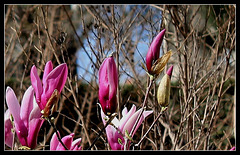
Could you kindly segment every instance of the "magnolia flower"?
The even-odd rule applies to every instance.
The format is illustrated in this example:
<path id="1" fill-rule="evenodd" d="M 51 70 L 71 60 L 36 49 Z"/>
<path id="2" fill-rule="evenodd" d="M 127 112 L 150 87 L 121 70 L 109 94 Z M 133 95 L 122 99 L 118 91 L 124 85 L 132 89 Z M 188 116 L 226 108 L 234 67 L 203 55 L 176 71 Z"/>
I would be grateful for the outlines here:
<path id="1" fill-rule="evenodd" d="M 69 150 L 81 150 L 82 148 L 83 147 L 79 146 L 81 142 L 81 138 L 79 138 L 73 141 L 74 133 L 69 134 L 71 135 L 64 136 L 61 140 Z M 57 135 L 58 134 L 54 133 L 51 139 L 50 144 L 50 150 L 65 150 L 65 149 L 62 144 L 58 141 Z M 59 132 L 58 133 L 59 135 Z"/>
<path id="2" fill-rule="evenodd" d="M 35 102 L 34 101 L 34 90 L 31 85 L 25 92 L 20 106 L 16 96 L 13 90 L 9 87 L 7 87 L 6 92 L 6 102 L 8 106 L 9 112 L 13 117 L 14 121 L 15 131 L 18 137 L 19 141 L 22 145 L 22 146 L 26 146 L 33 149 L 36 146 L 37 142 L 38 133 L 43 122 L 41 118 L 41 113 L 39 108 Z M 7 145 L 11 143 L 12 136 L 5 138 L 5 142 L 7 140 L 8 142 L 6 143 Z M 10 127 L 11 127 L 9 124 L 7 131 L 11 130 Z M 6 134 L 6 130 L 5 128 L 5 132 Z"/>
<path id="3" fill-rule="evenodd" d="M 10 147 L 12 147 L 13 142 L 13 138 L 12 127 L 13 129 L 12 123 L 10 119 L 10 114 L 9 109 L 7 109 L 4 115 L 4 119 L 5 131 L 5 144 Z"/>
<path id="4" fill-rule="evenodd" d="M 160 47 L 162 43 L 164 35 L 166 30 L 164 28 L 154 39 L 150 46 L 146 56 L 146 63 L 147 69 L 150 74 L 153 74 L 153 72 L 152 68 L 153 64 L 157 61 L 158 58 L 159 60 L 160 52 Z"/>
<path id="5" fill-rule="evenodd" d="M 139 109 L 136 113 L 136 106 L 134 105 L 133 104 L 129 112 L 128 111 L 126 107 L 122 110 L 122 116 L 123 116 L 119 121 L 116 117 L 110 122 L 114 125 L 109 125 L 105 128 L 107 136 L 108 141 L 112 150 L 124 150 L 124 146 L 125 142 L 124 137 L 127 129 L 127 133 L 130 133 L 142 109 Z M 135 133 L 146 117 L 154 111 L 143 111 L 143 113 L 139 120 L 139 121 L 134 131 L 133 132 L 132 137 L 133 137 Z M 104 114 L 102 110 L 101 109 L 101 114 L 102 120 L 104 124 L 105 125 L 107 121 L 106 120 L 107 116 Z M 129 149 L 129 145 L 128 148 L 126 149 Z"/>
<path id="6" fill-rule="evenodd" d="M 44 109 L 49 100 L 53 93 L 58 94 L 62 91 L 62 90 L 65 84 L 67 78 L 68 70 L 66 63 L 61 64 L 57 66 L 57 67 L 53 69 L 53 65 L 51 61 L 48 61 L 45 66 L 42 81 L 40 79 L 38 75 L 37 70 L 35 65 L 31 67 L 31 72 L 30 76 L 32 85 L 34 89 L 36 97 L 36 100 L 41 110 L 44 110 L 44 112 L 48 113 L 52 105 L 48 105 L 48 109 Z M 51 104 L 55 103 L 52 100 Z"/>
<path id="7" fill-rule="evenodd" d="M 118 76 L 116 65 L 113 57 L 111 56 L 107 58 L 106 58 L 102 64 L 101 65 L 99 71 L 99 100 L 102 107 L 103 111 L 106 115 L 110 115 L 116 111 L 117 105 L 117 96 Z"/>
<path id="8" fill-rule="evenodd" d="M 171 66 L 167 71 L 166 73 L 161 80 L 157 91 L 157 99 L 159 104 L 163 107 L 164 107 L 168 106 L 169 102 L 170 95 L 171 79 L 172 72 L 173 68 L 173 66 Z"/>

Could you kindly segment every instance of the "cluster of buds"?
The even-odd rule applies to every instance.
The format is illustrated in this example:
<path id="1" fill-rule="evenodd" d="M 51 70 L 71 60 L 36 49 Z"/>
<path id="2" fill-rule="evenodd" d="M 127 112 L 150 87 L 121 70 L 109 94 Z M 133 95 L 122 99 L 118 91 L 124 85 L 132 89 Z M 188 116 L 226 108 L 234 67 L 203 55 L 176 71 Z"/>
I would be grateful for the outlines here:
<path id="1" fill-rule="evenodd" d="M 112 114 L 116 111 L 117 107 L 117 96 L 118 78 L 118 74 L 116 65 L 112 55 L 106 58 L 101 65 L 99 71 L 99 99 L 101 106 L 101 112 L 103 123 L 106 124 L 106 118 L 113 116 Z M 135 107 L 134 105 L 128 114 L 126 107 L 123 111 L 123 117 L 120 121 L 114 117 L 111 124 L 107 125 L 106 130 L 108 140 L 110 147 L 114 150 L 123 150 L 125 145 L 127 145 L 125 141 L 124 136 L 129 137 L 131 142 L 131 138 L 124 133 L 130 133 L 139 115 L 141 110 L 135 111 Z M 165 66 L 171 56 L 172 52 L 170 51 L 165 54 L 159 58 L 160 54 L 160 47 L 162 43 L 164 34 L 166 30 L 164 29 L 156 36 L 151 44 L 146 56 L 146 62 L 147 72 L 152 78 L 157 76 L 161 73 Z M 170 89 L 170 79 L 172 74 L 173 66 L 171 66 L 164 77 L 163 77 L 159 86 L 157 94 L 158 102 L 162 107 L 166 107 L 169 103 Z M 133 135 L 144 119 L 147 116 L 153 112 L 151 111 L 144 111 L 133 133 Z"/>
<path id="2" fill-rule="evenodd" d="M 151 44 L 146 56 L 146 64 L 148 72 L 148 74 L 152 75 L 152 76 L 156 75 L 157 76 L 161 73 L 168 61 L 172 54 L 172 53 L 173 52 L 169 51 L 159 58 L 160 54 L 160 47 L 162 43 L 164 35 L 166 30 L 164 29 L 156 36 Z M 173 69 L 173 66 L 171 66 L 167 71 L 160 82 L 157 93 L 157 100 L 161 107 L 167 107 L 169 103 L 170 91 L 171 83 L 170 81 Z"/>

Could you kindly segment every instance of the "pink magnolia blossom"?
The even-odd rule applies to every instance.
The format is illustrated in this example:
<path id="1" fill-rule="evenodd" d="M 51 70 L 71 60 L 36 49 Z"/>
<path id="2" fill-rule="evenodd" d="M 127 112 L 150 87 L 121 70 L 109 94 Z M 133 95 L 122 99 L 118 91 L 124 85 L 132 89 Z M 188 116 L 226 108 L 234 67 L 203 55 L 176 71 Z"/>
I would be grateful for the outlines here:
<path id="1" fill-rule="evenodd" d="M 11 131 L 13 127 L 10 119 L 10 114 L 9 109 L 7 109 L 4 115 L 4 119 L 5 131 L 5 144 L 10 147 L 12 147 L 13 143 L 13 135 L 12 131 Z"/>
<path id="2" fill-rule="evenodd" d="M 36 146 L 38 133 L 42 124 L 44 120 L 41 119 L 41 114 L 40 109 L 34 100 L 34 90 L 31 85 L 26 91 L 24 94 L 21 104 L 21 107 L 14 92 L 10 87 L 7 87 L 6 92 L 6 102 L 8 106 L 9 112 L 13 116 L 15 129 L 17 135 L 20 143 L 23 145 L 21 146 L 26 146 L 33 149 Z M 9 146 L 10 143 L 12 143 L 11 140 L 12 136 L 8 137 L 4 136 L 6 137 L 5 142 L 6 140 L 9 142 L 5 143 Z M 7 124 L 7 131 L 10 131 L 11 126 Z M 6 123 L 5 125 L 5 134 L 6 134 Z"/>
<path id="3" fill-rule="evenodd" d="M 160 54 L 160 47 L 162 43 L 164 35 L 166 30 L 164 28 L 154 39 L 150 46 L 146 56 L 146 64 L 148 72 L 151 74 L 152 71 L 151 70 L 152 66 L 157 59 L 159 58 Z"/>
<path id="4" fill-rule="evenodd" d="M 133 104 L 129 112 L 126 107 L 122 110 L 122 115 L 123 117 L 119 120 L 115 117 L 112 121 L 111 123 L 115 125 L 113 127 L 111 124 L 109 125 L 105 128 L 107 136 L 108 141 L 112 150 L 123 150 L 124 148 L 125 141 L 123 136 L 125 135 L 126 130 L 130 133 L 141 111 L 141 109 L 140 108 L 137 112 L 136 110 L 136 106 L 134 105 Z M 146 117 L 154 111 L 144 111 L 141 117 L 140 118 L 138 123 L 133 133 L 133 136 Z M 106 122 L 106 116 L 101 109 L 101 114 L 102 120 L 105 126 Z M 129 150 L 129 145 L 128 148 Z"/>
<path id="5" fill-rule="evenodd" d="M 115 112 L 117 107 L 117 96 L 116 98 L 117 93 L 118 79 L 118 75 L 116 65 L 113 57 L 111 56 L 107 58 L 106 58 L 100 67 L 99 72 L 99 100 L 101 105 L 103 109 L 103 112 L 107 115 L 109 115 Z"/>
<path id="6" fill-rule="evenodd" d="M 38 75 L 36 65 L 32 66 L 30 76 L 32 85 L 34 89 L 36 97 L 36 100 L 41 110 L 43 110 L 45 107 L 49 99 L 53 93 L 56 88 L 60 94 L 65 84 L 67 78 L 68 70 L 66 63 L 61 64 L 57 66 L 57 67 L 53 69 L 53 65 L 51 61 L 48 61 L 45 66 L 43 75 L 42 82 L 40 79 Z"/>
<path id="7" fill-rule="evenodd" d="M 61 139 L 62 141 L 69 150 L 82 150 L 82 148 L 83 147 L 79 146 L 81 142 L 81 138 L 79 138 L 73 141 L 74 133 L 70 133 L 72 134 L 65 136 Z M 50 150 L 65 150 L 65 149 L 62 144 L 58 141 L 57 135 L 58 134 L 54 133 L 51 139 L 50 144 Z M 58 133 L 59 135 L 59 132 Z"/>

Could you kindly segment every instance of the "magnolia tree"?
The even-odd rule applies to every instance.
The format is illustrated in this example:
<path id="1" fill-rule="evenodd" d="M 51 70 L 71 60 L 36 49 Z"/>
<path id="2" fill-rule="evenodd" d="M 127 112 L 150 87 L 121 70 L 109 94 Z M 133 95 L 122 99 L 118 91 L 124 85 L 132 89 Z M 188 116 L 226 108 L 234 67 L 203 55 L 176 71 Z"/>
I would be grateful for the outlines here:
<path id="1" fill-rule="evenodd" d="M 236 150 L 235 143 L 235 22 L 235 5 L 111 5 L 5 5 L 5 51 L 4 55 L 5 89 L 4 120 L 5 150 L 150 150 Z"/>

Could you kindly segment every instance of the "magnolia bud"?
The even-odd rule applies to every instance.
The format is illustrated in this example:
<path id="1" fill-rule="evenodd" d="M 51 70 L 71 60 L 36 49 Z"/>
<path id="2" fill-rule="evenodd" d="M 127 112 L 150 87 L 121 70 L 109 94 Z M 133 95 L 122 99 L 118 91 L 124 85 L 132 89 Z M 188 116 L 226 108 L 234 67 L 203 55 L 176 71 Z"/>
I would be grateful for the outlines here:
<path id="1" fill-rule="evenodd" d="M 163 107 L 167 107 L 169 103 L 170 95 L 171 79 L 172 72 L 173 68 L 173 66 L 172 66 L 167 70 L 166 74 L 165 74 L 160 82 L 157 93 L 157 99 L 159 104 Z"/>
<path id="2" fill-rule="evenodd" d="M 107 58 L 106 58 L 100 67 L 99 72 L 99 100 L 104 113 L 107 115 L 110 115 L 116 111 L 117 105 L 117 93 L 118 79 L 118 75 L 116 65 L 113 57 L 111 56 Z"/>
<path id="3" fill-rule="evenodd" d="M 152 67 L 155 62 L 159 58 L 160 54 L 160 47 L 162 43 L 164 35 L 166 30 L 164 28 L 154 39 L 150 46 L 146 56 L 146 64 L 148 72 L 148 73 L 153 74 L 155 74 L 152 71 Z"/>

